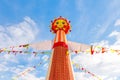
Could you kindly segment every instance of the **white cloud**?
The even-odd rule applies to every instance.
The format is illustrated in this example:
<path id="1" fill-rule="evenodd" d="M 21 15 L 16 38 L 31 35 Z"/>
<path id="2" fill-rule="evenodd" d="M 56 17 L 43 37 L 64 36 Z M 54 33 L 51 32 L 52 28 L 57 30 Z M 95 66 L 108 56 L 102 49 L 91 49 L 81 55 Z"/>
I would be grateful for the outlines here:
<path id="1" fill-rule="evenodd" d="M 35 40 L 36 36 L 37 36 L 38 30 L 36 23 L 29 17 L 25 17 L 24 19 L 25 20 L 17 24 L 9 25 L 11 26 L 6 26 L 6 27 L 1 25 L 0 28 L 0 47 L 3 47 L 13 45 L 24 44 L 29 43 L 34 40 Z"/>
<path id="2" fill-rule="evenodd" d="M 108 47 L 109 45 L 108 46 L 109 42 L 106 40 L 102 40 L 104 41 L 101 41 L 98 43 L 99 42 L 91 43 L 91 45 L 98 46 L 98 45 L 101 46 Z"/>
<path id="3" fill-rule="evenodd" d="M 15 24 L 7 26 L 0 25 L 0 48 L 1 48 L 17 45 L 22 44 L 26 44 L 31 42 L 35 40 L 39 30 L 38 29 L 37 24 L 29 17 L 24 17 L 24 20 L 23 21 L 18 23 L 19 24 Z M 15 75 L 20 72 L 21 72 L 24 68 L 29 67 L 24 65 L 23 66 L 24 62 L 20 62 L 25 58 L 25 54 L 24 57 L 20 55 L 18 56 L 16 56 L 12 54 L 7 54 L 7 52 L 3 53 L 1 53 L 0 56 L 0 73 L 1 71 L 0 76 L 1 74 L 0 79 L 4 80 L 8 80 L 12 77 L 11 76 Z M 33 56 L 28 55 L 28 58 L 27 57 L 25 63 L 28 59 L 28 64 L 29 66 L 29 61 L 31 65 L 31 63 L 35 60 L 33 57 Z M 28 77 L 32 76 L 30 77 L 34 79 L 32 80 L 41 80 L 32 75 L 28 75 Z M 29 60 L 29 56 L 30 58 L 32 60 Z M 25 64 L 27 65 L 27 63 Z M 23 78 L 22 80 L 24 80 Z M 28 80 L 30 80 L 29 78 Z"/>
<path id="4" fill-rule="evenodd" d="M 111 37 L 115 37 L 116 41 L 115 42 L 112 46 L 114 48 L 120 49 L 120 32 L 116 31 L 114 31 L 108 36 Z"/>
<path id="5" fill-rule="evenodd" d="M 15 55 L 11 55 L 5 54 L 1 57 L 3 58 L 5 62 L 11 62 L 18 63 L 18 61 Z"/>
<path id="6" fill-rule="evenodd" d="M 119 69 L 120 63 L 119 65 L 120 60 L 120 56 L 119 56 L 116 54 L 108 53 L 104 53 L 106 54 L 98 54 L 92 55 L 92 56 L 87 54 L 83 54 L 77 55 L 77 56 L 73 58 L 73 61 L 81 65 L 81 64 L 87 69 L 91 72 L 92 72 L 106 80 L 117 80 L 117 79 L 119 76 L 120 71 Z M 38 30 L 37 29 L 36 24 L 33 20 L 28 17 L 25 17 L 23 22 L 20 23 L 15 25 L 9 26 L 6 28 L 3 27 L 5 26 L 0 26 L 0 41 L 1 43 L 0 44 L 5 45 L 17 44 L 29 42 L 33 40 L 34 40 Z M 81 72 L 75 72 L 75 80 L 96 80 L 98 79 L 93 79 L 93 77 L 89 75 L 88 77 L 87 73 Z M 43 77 L 39 78 L 32 74 L 28 73 L 26 76 L 22 76 L 21 79 L 24 80 L 45 80 L 45 78 Z M 114 46 L 119 45 L 120 41 L 120 32 L 114 31 L 108 36 L 111 37 L 115 36 L 116 38 L 116 43 L 115 41 Z M 2 57 L 0 57 L 0 58 L 5 58 L 3 59 L 7 62 L 9 61 L 17 63 L 19 61 L 14 57 L 13 56 L 15 55 L 9 55 L 7 54 Z M 11 69 L 6 66 L 7 63 L 3 62 L 4 63 L 0 64 L 0 71 L 4 71 L 2 70 L 8 71 L 6 70 Z M 109 45 L 109 41 L 105 41 L 105 40 L 99 43 L 100 46 L 111 46 L 111 47 L 113 46 Z M 47 56 L 43 56 L 42 59 L 46 61 L 46 59 L 49 57 Z M 33 57 L 30 57 L 29 62 L 32 61 Z M 16 73 L 20 71 L 19 69 L 15 71 Z M 94 45 L 98 45 L 98 43 L 94 43 Z M 44 67 L 48 66 L 49 65 L 45 64 Z M 1 78 L 5 77 L 2 74 Z M 9 32 L 6 32 L 7 31 Z"/>
<path id="7" fill-rule="evenodd" d="M 8 67 L 2 64 L 0 64 L 0 72 L 3 71 L 8 71 L 10 69 Z"/>
<path id="8" fill-rule="evenodd" d="M 48 55 L 44 55 L 41 59 L 45 62 L 46 61 L 50 58 L 49 57 Z"/>
<path id="9" fill-rule="evenodd" d="M 85 77 L 85 73 L 83 72 L 79 73 L 81 72 L 77 72 L 73 73 L 75 74 L 75 80 L 89 80 L 89 79 Z"/>
<path id="10" fill-rule="evenodd" d="M 120 32 L 116 31 L 114 31 L 108 36 L 110 37 L 117 36 L 118 39 L 120 36 L 119 37 L 120 33 Z"/>
<path id="11" fill-rule="evenodd" d="M 78 64 L 81 65 L 88 70 L 93 73 L 99 76 L 104 80 L 118 80 L 120 76 L 119 77 L 120 71 L 119 67 L 120 65 L 120 55 L 119 57 L 118 53 L 106 52 L 103 54 L 104 53 L 93 54 L 95 55 L 86 54 L 82 53 L 73 58 L 73 61 Z M 116 40 L 113 45 L 110 45 L 109 42 L 110 41 L 104 40 L 100 42 L 94 43 L 91 44 L 96 45 L 104 46 L 106 47 L 120 50 L 120 32 L 116 31 L 114 31 L 108 36 L 111 37 L 112 37 L 116 39 Z M 77 72 L 79 73 L 75 73 L 76 79 L 77 80 L 81 79 L 82 77 L 83 79 L 86 78 L 85 80 L 93 80 L 95 79 L 90 79 L 90 77 L 86 76 L 84 76 L 86 75 L 82 73 L 84 72 Z M 88 74 L 87 72 L 86 74 Z M 78 75 L 80 76 L 77 76 Z"/>
<path id="12" fill-rule="evenodd" d="M 103 79 L 108 80 L 111 78 L 115 77 L 119 77 L 120 70 L 119 69 L 120 63 L 119 65 L 120 60 L 120 56 L 119 56 L 116 54 L 109 53 L 105 53 L 103 54 L 99 53 L 99 54 L 92 55 L 92 56 L 87 54 L 83 54 L 77 55 L 77 56 L 73 58 L 74 62 L 79 64 L 80 65 L 82 64 L 84 68 L 85 68 L 91 72 L 99 76 L 101 76 Z M 78 77 L 81 77 L 78 79 L 77 80 L 81 79 L 83 77 L 88 78 L 86 79 L 85 80 L 89 79 L 89 78 L 90 77 L 85 77 L 84 74 L 80 74 L 82 75 Z M 85 73 L 86 75 L 89 73 Z M 103 75 L 105 77 L 102 77 Z M 92 79 L 90 79 L 90 80 L 94 80 Z M 80 71 L 79 73 L 81 73 Z M 77 75 L 76 73 L 75 75 Z M 115 78 L 114 80 L 116 80 Z"/>
<path id="13" fill-rule="evenodd" d="M 11 72 L 14 72 L 12 71 L 13 68 L 14 70 L 18 70 L 14 67 L 9 66 L 10 63 L 15 63 L 15 64 L 19 63 L 18 59 L 15 57 L 15 55 L 12 55 L 12 54 L 11 55 L 5 54 L 4 55 L 0 54 L 0 62 L 1 64 L 0 64 L 0 72 L 11 71 Z M 8 66 L 9 66 L 9 67 Z"/>
<path id="14" fill-rule="evenodd" d="M 20 78 L 22 80 L 45 80 L 45 78 L 43 77 L 38 78 L 35 76 L 29 73 L 27 75 Z"/>
<path id="15" fill-rule="evenodd" d="M 76 23 L 80 25 L 80 21 L 83 25 L 84 23 L 84 27 L 87 26 L 91 26 L 88 24 L 92 24 L 88 22 L 92 21 L 95 23 L 91 25 L 94 26 L 90 29 L 92 30 L 95 29 L 97 30 L 93 33 L 95 33 L 94 36 L 95 34 L 95 39 L 100 39 L 103 35 L 104 37 L 104 35 L 108 30 L 110 26 L 111 28 L 111 24 L 114 25 L 114 24 L 112 24 L 115 20 L 115 19 L 119 17 L 120 11 L 119 4 L 120 2 L 118 0 L 106 1 L 108 2 L 104 1 L 99 1 L 101 2 L 97 3 L 100 8 L 102 2 L 103 4 L 101 8 L 104 13 L 100 16 L 96 15 L 100 13 L 98 13 L 99 9 L 98 11 L 93 10 L 98 8 L 94 8 L 92 11 L 91 9 L 89 14 L 89 8 L 88 8 L 91 4 L 92 3 L 87 3 L 90 5 L 86 5 L 86 2 L 83 0 L 76 0 L 76 7 L 80 13 L 81 15 L 79 18 L 81 19 Z M 96 28 L 95 25 L 97 24 L 94 22 L 99 22 L 97 23 L 101 25 L 100 28 L 96 29 Z M 118 21 L 115 23 L 115 27 L 116 26 L 120 25 L 120 20 L 116 20 Z M 94 19 L 95 21 L 93 21 L 93 17 L 92 19 L 91 14 L 96 14 L 94 17 L 96 18 Z M 90 7 L 92 7 L 96 6 L 94 5 L 92 6 Z M 89 32 L 91 31 L 89 30 L 88 30 Z M 101 20 L 100 22 L 98 21 Z M 86 28 L 85 30 L 87 30 Z M 87 21 L 84 21 L 85 20 Z"/>
<path id="16" fill-rule="evenodd" d="M 118 19 L 115 23 L 114 25 L 116 26 L 120 26 L 120 19 Z"/>

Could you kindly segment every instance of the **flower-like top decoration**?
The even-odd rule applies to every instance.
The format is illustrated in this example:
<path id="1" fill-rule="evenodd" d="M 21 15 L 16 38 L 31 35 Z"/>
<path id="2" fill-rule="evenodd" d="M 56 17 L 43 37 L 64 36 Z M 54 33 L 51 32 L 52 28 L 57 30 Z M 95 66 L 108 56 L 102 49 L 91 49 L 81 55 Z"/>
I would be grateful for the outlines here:
<path id="1" fill-rule="evenodd" d="M 71 30 L 70 21 L 69 21 L 66 19 L 60 16 L 59 18 L 54 19 L 54 21 L 51 21 L 51 30 L 50 31 L 54 33 L 55 33 L 59 30 L 63 30 L 67 35 Z"/>

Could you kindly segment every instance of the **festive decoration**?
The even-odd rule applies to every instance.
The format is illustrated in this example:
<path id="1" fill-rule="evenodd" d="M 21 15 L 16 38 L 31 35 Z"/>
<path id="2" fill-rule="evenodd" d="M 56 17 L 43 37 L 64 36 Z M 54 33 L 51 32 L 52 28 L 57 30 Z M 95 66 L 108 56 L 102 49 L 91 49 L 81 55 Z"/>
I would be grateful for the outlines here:
<path id="1" fill-rule="evenodd" d="M 19 53 L 31 53 L 35 55 L 33 56 L 37 56 L 37 54 L 46 54 L 48 53 L 43 51 L 54 49 L 52 51 L 50 63 L 47 78 L 46 76 L 46 80 L 58 80 L 56 79 L 63 80 L 74 80 L 74 78 L 71 64 L 70 57 L 70 52 L 73 52 L 77 54 L 80 53 L 88 53 L 92 55 L 100 53 L 102 53 L 102 54 L 107 52 L 114 53 L 118 53 L 116 54 L 120 55 L 120 50 L 117 50 L 109 48 L 97 46 L 83 44 L 69 41 L 68 42 L 65 35 L 72 31 L 71 30 L 70 21 L 60 16 L 61 17 L 57 18 L 53 21 L 51 21 L 50 30 L 52 32 L 55 34 L 56 34 L 54 41 L 46 41 L 38 43 L 28 44 L 16 46 L 12 46 L 8 48 L 2 48 L 0 49 L 0 53 L 6 53 L 11 54 L 9 53 L 14 53 L 15 55 Z M 78 69 L 83 71 L 95 77 L 99 80 L 103 80 L 97 76 L 84 68 L 84 67 L 77 65 L 79 64 L 73 63 Z M 19 75 L 15 77 L 18 78 L 21 76 L 26 74 L 31 71 L 35 70 L 36 66 L 34 66 L 32 67 L 27 69 L 19 74 Z M 34 50 L 40 50 L 37 52 L 38 51 L 28 51 L 29 47 L 34 48 Z M 42 51 L 43 52 L 38 52 L 40 51 Z M 38 64 L 41 65 L 41 64 L 42 63 Z"/>
<path id="2" fill-rule="evenodd" d="M 81 53 L 88 53 L 92 55 L 102 53 L 102 54 L 105 53 L 114 53 L 119 55 L 120 54 L 120 50 L 117 50 L 109 48 L 98 46 L 93 46 L 92 44 L 92 46 L 84 51 L 80 51 L 74 50 L 76 51 L 70 51 L 76 53 L 76 54 Z"/>
<path id="3" fill-rule="evenodd" d="M 99 80 L 104 80 L 93 73 L 83 67 L 83 66 L 73 62 L 72 60 L 72 64 L 79 70 L 81 70 L 85 72 L 86 73 L 87 73 L 96 78 Z"/>
<path id="4" fill-rule="evenodd" d="M 23 54 L 21 53 L 25 54 L 23 53 L 28 54 L 32 54 L 30 53 L 34 54 L 35 57 L 37 54 L 50 54 L 52 52 L 46 51 L 39 52 L 31 51 L 33 52 L 27 51 L 17 51 L 13 50 L 13 51 L 8 50 L 6 51 L 7 50 L 4 51 L 4 50 L 0 53 L 4 52 L 3 53 L 7 53 L 10 54 L 11 53 L 16 55 L 19 54 Z"/>
<path id="5" fill-rule="evenodd" d="M 18 80 L 18 78 L 19 78 L 26 75 L 30 72 L 35 70 L 37 67 L 42 66 L 40 65 L 44 63 L 42 62 L 38 63 L 37 65 L 30 67 L 19 73 L 17 73 L 19 74 L 11 79 L 14 80 Z M 81 70 L 85 72 L 86 73 L 87 73 L 96 78 L 99 80 L 101 80 L 103 79 L 99 77 L 93 73 L 83 67 L 83 66 L 73 62 L 72 60 L 72 64 L 79 70 Z M 49 59 L 50 58 L 46 59 L 49 60 Z"/>
<path id="6" fill-rule="evenodd" d="M 51 30 L 50 31 L 54 33 L 55 33 L 59 30 L 63 30 L 66 34 L 71 31 L 71 27 L 69 23 L 71 22 L 69 21 L 64 18 L 60 16 L 60 17 L 56 19 L 53 21 L 51 21 L 52 25 L 51 23 Z"/>
<path id="7" fill-rule="evenodd" d="M 69 55 L 69 51 L 66 51 L 66 55 Z"/>
<path id="8" fill-rule="evenodd" d="M 11 79 L 14 80 L 18 80 L 18 78 L 19 78 L 26 75 L 30 72 L 36 69 L 36 67 L 38 67 L 43 63 L 41 62 L 35 66 L 30 67 L 21 72 L 16 76 Z"/>
<path id="9" fill-rule="evenodd" d="M 91 55 L 93 55 L 94 52 L 93 47 L 94 46 L 91 46 L 90 51 L 91 51 Z"/>
<path id="10" fill-rule="evenodd" d="M 66 36 L 67 33 L 70 32 L 70 28 L 71 30 L 69 22 L 64 18 L 62 17 L 60 17 L 56 19 L 51 23 L 51 31 L 56 34 L 55 38 L 53 42 L 53 47 L 52 47 L 53 49 L 50 63 L 47 78 L 46 76 L 46 80 L 56 80 L 60 79 L 58 80 L 64 80 L 62 79 L 67 80 L 74 80 L 74 78 L 71 64 L 70 60 L 70 56 L 67 55 L 69 55 L 68 50 L 69 50 L 68 47 Z"/>
<path id="11" fill-rule="evenodd" d="M 29 48 L 29 44 L 25 44 L 25 45 L 13 46 L 11 46 L 7 48 L 0 48 L 0 53 L 3 51 L 7 51 L 17 49 L 23 48 L 28 49 Z"/>
<path id="12" fill-rule="evenodd" d="M 8 53 L 8 54 L 12 53 L 16 55 L 16 54 L 21 53 L 19 54 L 24 53 L 29 53 L 27 54 L 33 53 L 34 55 L 41 54 L 47 54 L 51 52 L 41 51 L 37 52 L 39 51 L 32 51 L 31 53 L 28 49 L 32 46 L 30 45 L 34 46 L 31 44 L 24 44 L 26 45 L 13 46 L 6 48 L 2 48 L 0 49 L 0 53 Z M 88 47 L 88 49 L 87 49 L 83 51 L 84 50 L 78 50 L 80 49 L 76 50 L 71 50 L 70 53 L 74 52 L 74 53 L 78 54 L 79 53 L 90 53 L 92 55 L 100 53 L 109 53 L 107 52 L 111 53 L 115 53 L 119 55 L 120 55 L 120 50 L 116 50 L 111 48 L 108 48 L 99 46 L 95 46 L 91 45 L 93 46 Z M 63 44 L 61 44 L 57 43 L 59 44 L 55 44 L 53 48 L 56 46 L 63 45 L 61 46 L 67 47 L 65 43 L 65 45 Z M 69 44 L 71 44 L 70 41 Z M 84 47 L 86 46 L 84 45 L 83 45 Z M 21 49 L 23 50 L 18 50 Z M 67 51 L 66 54 L 68 53 Z"/>
<path id="13" fill-rule="evenodd" d="M 14 80 L 18 80 L 18 78 L 19 78 L 26 75 L 31 72 L 35 70 L 36 68 L 41 66 L 44 62 L 42 61 L 36 65 L 33 66 L 28 68 L 23 71 L 19 73 L 17 73 L 19 74 L 15 76 L 11 79 Z M 51 58 L 48 57 L 47 60 L 45 57 L 46 62 L 47 61 Z"/>
<path id="14" fill-rule="evenodd" d="M 29 44 L 25 44 L 25 45 L 14 46 L 6 48 L 2 48 L 0 49 L 0 53 L 6 53 L 10 54 L 11 53 L 17 55 L 15 54 L 20 54 L 24 53 L 27 54 L 31 54 L 31 53 L 35 55 L 36 56 L 38 54 L 50 54 L 50 52 L 48 51 L 30 51 L 27 49 L 31 46 Z"/>

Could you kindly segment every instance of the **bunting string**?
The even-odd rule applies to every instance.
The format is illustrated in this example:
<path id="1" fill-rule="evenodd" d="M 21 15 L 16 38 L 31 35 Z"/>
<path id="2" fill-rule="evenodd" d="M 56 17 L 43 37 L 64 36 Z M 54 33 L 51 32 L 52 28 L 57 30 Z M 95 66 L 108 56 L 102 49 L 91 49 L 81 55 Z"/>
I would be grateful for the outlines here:
<path id="1" fill-rule="evenodd" d="M 44 63 L 42 62 L 41 62 L 35 66 L 30 67 L 21 72 L 16 76 L 11 79 L 13 80 L 17 80 L 21 77 L 26 75 L 30 72 L 35 70 L 37 67 L 42 66 L 40 65 Z M 83 67 L 81 67 L 83 66 L 76 63 L 72 62 L 73 65 L 79 70 L 81 70 L 85 72 L 86 73 L 87 73 L 96 78 L 99 80 L 104 80 L 93 73 L 89 71 Z M 50 58 L 46 59 L 49 60 L 49 59 Z"/>
<path id="2" fill-rule="evenodd" d="M 103 80 L 103 79 L 99 77 L 95 74 L 84 68 L 83 66 L 73 62 L 72 60 L 72 64 L 79 70 L 81 70 L 86 73 L 87 73 L 96 78 L 99 80 Z"/>
<path id="3" fill-rule="evenodd" d="M 41 61 L 41 62 L 34 66 L 28 68 L 21 72 L 17 75 L 13 77 L 12 76 L 12 80 L 17 80 L 21 77 L 24 76 L 33 71 L 37 69 L 36 68 L 41 66 L 44 62 Z M 50 58 L 45 59 L 48 61 Z"/>
<path id="4" fill-rule="evenodd" d="M 30 72 L 35 70 L 38 65 L 39 67 L 42 63 L 41 62 L 35 66 L 31 67 L 28 68 L 21 72 L 16 76 L 11 79 L 13 80 L 17 80 L 21 77 L 26 75 Z"/>
<path id="5" fill-rule="evenodd" d="M 12 53 L 16 54 L 14 55 L 23 53 L 30 54 L 30 53 L 34 54 L 34 56 L 37 56 L 39 54 L 48 54 L 51 52 L 43 52 L 45 51 L 41 52 L 31 51 L 33 52 L 31 52 L 27 49 L 29 48 L 29 44 L 24 44 L 26 45 L 12 46 L 8 48 L 0 48 L 0 53 L 7 53 L 9 54 Z M 98 46 L 91 46 L 90 48 L 84 51 L 77 51 L 79 50 L 71 51 L 77 54 L 80 53 L 84 53 L 94 55 L 94 54 L 105 53 L 117 53 L 115 54 L 120 55 L 120 50 L 116 50 L 111 48 L 109 48 Z M 72 62 L 75 67 L 79 70 L 81 70 L 86 73 L 87 73 L 96 78 L 99 80 L 103 80 L 95 74 L 91 72 L 83 67 L 81 67 L 83 66 L 76 63 Z M 14 76 L 13 80 L 16 80 L 22 76 L 23 76 L 32 71 L 36 69 L 36 67 L 40 66 L 42 63 L 40 63 L 35 66 L 30 67 L 32 68 L 28 68 L 26 69 L 15 77 Z M 17 48 L 21 48 L 26 50 L 21 50 Z M 67 55 L 69 55 L 69 52 L 66 52 Z"/>
<path id="6" fill-rule="evenodd" d="M 95 46 L 91 45 L 92 46 L 88 49 L 84 51 L 76 50 L 71 52 L 77 53 L 75 54 L 82 53 L 91 54 L 92 55 L 102 53 L 109 53 L 107 52 L 111 53 L 115 53 L 119 55 L 120 55 L 120 50 L 118 50 L 110 48 L 103 47 L 99 46 Z M 22 49 L 27 49 L 28 50 L 30 46 L 28 45 L 30 44 L 25 44 L 23 45 L 15 46 L 11 46 L 7 48 L 0 48 L 0 53 L 5 52 L 12 53 L 10 52 L 15 53 L 25 53 L 29 51 L 16 51 L 21 49 L 24 50 Z M 31 53 L 37 54 L 35 52 L 35 51 Z"/>
<path id="7" fill-rule="evenodd" d="M 8 53 L 8 54 L 12 53 L 16 55 L 17 54 L 23 54 L 21 53 L 32 54 L 30 53 L 34 54 L 34 56 L 38 55 L 39 54 L 50 54 L 50 51 L 33 51 L 29 50 L 29 44 L 24 44 L 26 45 L 13 46 L 6 48 L 0 48 L 0 53 Z"/>
<path id="8" fill-rule="evenodd" d="M 116 50 L 116 49 L 109 48 L 98 46 L 91 46 L 90 48 L 84 51 L 78 51 L 80 50 L 71 51 L 77 54 L 80 53 L 84 53 L 93 55 L 96 54 L 103 53 L 101 54 L 106 53 L 117 53 L 115 54 L 120 55 L 120 50 Z"/>
<path id="9" fill-rule="evenodd" d="M 0 48 L 0 54 L 2 52 L 6 52 L 13 51 L 14 53 L 14 50 L 19 50 L 25 48 L 23 49 L 28 49 L 29 48 L 29 44 L 25 44 L 25 45 L 13 46 L 11 46 L 7 48 Z"/>
<path id="10" fill-rule="evenodd" d="M 27 54 L 31 54 L 31 53 L 35 55 L 33 56 L 37 56 L 39 54 L 50 54 L 52 52 L 48 51 L 41 51 L 43 52 L 39 51 L 38 52 L 36 51 L 27 51 L 29 50 L 25 51 L 20 50 L 20 51 L 15 50 L 9 51 L 11 50 L 1 50 L 0 53 L 6 53 L 10 54 L 11 53 L 16 55 L 19 54 L 23 54 L 23 53 Z"/>

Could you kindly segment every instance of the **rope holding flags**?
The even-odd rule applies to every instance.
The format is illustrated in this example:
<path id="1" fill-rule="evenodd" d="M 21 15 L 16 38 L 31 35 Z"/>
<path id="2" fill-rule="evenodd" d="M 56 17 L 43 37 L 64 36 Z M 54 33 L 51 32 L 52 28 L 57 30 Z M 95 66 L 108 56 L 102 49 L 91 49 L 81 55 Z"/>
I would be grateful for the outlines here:
<path id="1" fill-rule="evenodd" d="M 30 72 L 35 70 L 36 68 L 41 66 L 43 63 L 43 61 L 41 61 L 41 62 L 34 66 L 28 68 L 21 72 L 17 75 L 13 77 L 12 76 L 12 80 L 17 80 L 21 77 L 26 75 Z M 47 58 L 47 62 L 49 59 L 50 58 Z"/>
<path id="2" fill-rule="evenodd" d="M 0 48 L 0 54 L 2 52 L 6 52 L 13 51 L 14 53 L 15 49 L 17 50 L 20 49 L 24 49 L 22 48 L 27 49 L 29 48 L 29 44 L 25 44 L 25 45 L 13 46 L 11 46 L 7 48 Z"/>
<path id="3" fill-rule="evenodd" d="M 0 53 L 3 53 L 1 52 L 5 53 L 5 52 L 9 54 L 11 53 L 16 55 L 19 54 L 25 53 L 26 54 L 31 54 L 31 53 L 35 55 L 33 56 L 37 56 L 39 54 L 50 54 L 52 52 L 47 51 L 43 52 L 45 51 L 40 52 L 38 51 L 39 52 L 33 51 L 24 51 L 20 50 L 20 51 L 15 50 L 17 51 L 13 50 L 14 51 L 6 50 L 8 51 L 4 50 L 6 51 L 2 50 Z"/>
<path id="4" fill-rule="evenodd" d="M 91 45 L 90 48 L 87 49 L 83 51 L 77 50 L 71 51 L 77 54 L 81 52 L 82 53 L 87 53 L 88 55 L 88 53 L 92 55 L 100 53 L 107 53 L 105 52 L 115 53 L 119 55 L 120 55 L 120 50 L 116 50 L 111 48 L 109 48 L 99 46 L 95 46 Z M 43 52 L 34 52 L 36 51 L 31 52 L 27 51 L 23 51 L 23 49 L 28 50 L 30 46 L 30 44 L 26 44 L 22 45 L 16 46 L 11 46 L 7 48 L 0 48 L 0 53 L 5 52 L 9 53 L 7 54 L 14 53 L 16 55 L 18 53 L 33 53 L 35 56 L 39 53 L 45 53 Z M 20 49 L 22 49 L 22 51 L 17 51 Z M 66 54 L 69 54 L 67 51 Z"/>
<path id="5" fill-rule="evenodd" d="M 81 70 L 85 72 L 86 73 L 87 73 L 96 78 L 99 80 L 104 80 L 93 73 L 89 71 L 83 67 L 81 66 L 83 65 L 80 65 L 76 63 L 75 64 L 72 60 L 72 64 L 79 70 Z"/>
<path id="6" fill-rule="evenodd" d="M 76 50 L 71 52 L 77 53 L 76 54 L 80 53 L 84 53 L 88 54 L 88 53 L 92 55 L 102 53 L 102 54 L 107 53 L 114 53 L 118 55 L 120 55 L 120 50 L 118 50 L 110 48 L 103 47 L 99 46 L 95 46 L 91 45 L 91 47 L 84 51 L 78 51 Z"/>
<path id="7" fill-rule="evenodd" d="M 0 48 L 0 53 L 8 53 L 8 54 L 12 53 L 16 55 L 16 54 L 21 53 L 19 54 L 24 53 L 28 54 L 31 53 L 35 55 L 33 56 L 37 56 L 39 54 L 48 54 L 51 52 L 46 52 L 42 51 L 42 52 L 37 51 L 39 52 L 34 51 L 30 51 L 28 50 L 29 46 L 29 44 L 24 44 L 26 45 L 12 46 L 8 48 Z M 100 46 L 96 46 L 90 45 L 92 46 L 88 49 L 84 51 L 79 51 L 81 50 L 77 51 L 78 50 L 74 51 L 71 51 L 77 54 L 81 52 L 84 53 L 88 53 L 92 55 L 100 53 L 104 54 L 103 53 L 111 52 L 109 53 L 117 53 L 115 54 L 120 55 L 120 50 L 116 50 L 111 48 L 102 47 Z M 73 62 L 73 65 L 79 70 L 81 70 L 85 72 L 86 73 L 87 73 L 96 78 L 99 80 L 103 80 L 95 74 L 86 69 L 80 65 L 77 64 Z M 22 76 L 25 75 L 30 72 L 36 69 L 36 67 L 41 65 L 43 63 L 40 63 L 36 66 L 34 66 L 30 68 L 25 69 L 25 70 L 15 77 L 14 76 L 13 80 L 18 80 L 16 79 Z M 67 50 L 66 55 L 69 55 L 71 53 L 68 51 Z M 17 48 L 22 48 L 26 50 L 23 50 L 19 49 L 15 50 Z"/>
<path id="8" fill-rule="evenodd" d="M 8 54 L 12 53 L 16 55 L 16 54 L 20 54 L 24 53 L 27 54 L 31 54 L 31 53 L 35 55 L 33 56 L 37 56 L 39 54 L 50 54 L 50 51 L 34 51 L 28 50 L 30 46 L 28 45 L 30 44 L 24 44 L 26 45 L 13 46 L 6 48 L 0 48 L 0 53 L 8 53 Z"/>
<path id="9" fill-rule="evenodd" d="M 11 79 L 13 80 L 17 80 L 21 77 L 26 75 L 30 72 L 35 70 L 37 67 L 42 66 L 40 65 L 44 63 L 42 62 L 39 63 L 35 66 L 30 67 L 26 69 L 20 73 L 16 76 Z M 89 71 L 80 65 L 76 63 L 75 64 L 72 60 L 72 64 L 79 70 L 81 70 L 85 72 L 86 73 L 87 73 L 96 78 L 99 80 L 104 80 L 102 79 L 93 73 Z M 46 59 L 49 60 L 49 59 L 50 58 Z"/>

